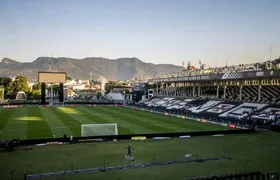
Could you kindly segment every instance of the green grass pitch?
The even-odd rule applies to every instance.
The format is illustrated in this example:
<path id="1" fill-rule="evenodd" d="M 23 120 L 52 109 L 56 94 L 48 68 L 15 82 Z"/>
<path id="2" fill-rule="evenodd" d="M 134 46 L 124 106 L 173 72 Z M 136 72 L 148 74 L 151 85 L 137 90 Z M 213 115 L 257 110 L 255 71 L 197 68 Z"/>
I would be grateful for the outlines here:
<path id="1" fill-rule="evenodd" d="M 18 148 L 13 152 L 0 152 L 0 180 L 11 179 L 12 171 L 14 179 L 23 179 L 25 173 L 30 174 L 76 169 L 128 164 L 124 157 L 128 145 L 134 146 L 133 154 L 136 160 L 130 163 L 136 164 L 147 162 L 175 160 L 183 160 L 185 154 L 194 154 L 193 158 L 203 158 L 212 157 L 231 156 L 233 160 L 225 160 L 201 163 L 180 164 L 140 169 L 105 172 L 89 173 L 76 175 L 60 176 L 52 178 L 42 178 L 44 179 L 73 180 L 78 179 L 85 180 L 94 179 L 101 180 L 105 179 L 122 180 L 126 179 L 141 180 L 153 180 L 157 179 L 164 180 L 175 179 L 231 173 L 258 170 L 265 172 L 280 172 L 280 156 L 279 152 L 280 146 L 280 134 L 268 131 L 256 132 L 258 133 L 247 134 L 226 135 L 222 137 L 205 136 L 201 137 L 193 137 L 184 139 L 173 138 L 168 140 L 154 140 L 134 141 L 130 140 L 102 143 L 87 143 L 68 145 L 59 145 L 35 147 L 31 150 L 25 151 L 23 147 Z M 223 129 L 223 127 L 212 125 L 203 124 L 193 121 L 125 108 L 119 107 L 74 107 L 44 108 L 40 108 L 0 109 L 0 126 L 2 130 L 1 138 L 14 138 L 15 135 L 21 139 L 28 138 L 42 138 L 55 136 L 62 136 L 64 132 L 78 136 L 80 135 L 80 125 L 90 123 L 118 123 L 119 134 L 185 131 Z"/>
<path id="2" fill-rule="evenodd" d="M 202 124 L 198 122 L 182 119 L 175 117 L 166 116 L 149 112 L 145 112 L 124 107 L 100 106 L 95 107 L 83 106 L 78 107 L 34 107 L 10 109 L 0 109 L 0 139 L 5 140 L 10 140 L 14 138 L 25 139 L 35 139 L 44 138 L 63 137 L 65 132 L 69 137 L 70 135 L 77 136 L 81 136 L 81 124 L 88 124 L 117 123 L 119 134 L 151 133 L 172 132 L 196 131 L 225 129 L 224 127 L 207 124 Z"/>
<path id="3" fill-rule="evenodd" d="M 100 172 L 88 173 L 76 175 L 60 176 L 52 178 L 45 178 L 43 179 L 72 180 L 78 179 L 85 180 L 89 180 L 93 179 L 98 180 L 108 179 L 117 180 L 143 180 L 141 179 L 150 180 L 171 180 L 180 180 L 185 178 L 220 174 L 259 170 L 263 172 L 279 172 L 280 168 L 280 157 L 279 153 L 280 145 L 280 135 L 276 133 L 267 131 L 250 134 L 226 135 L 223 137 L 206 136 L 183 139 L 174 138 L 167 140 L 122 141 L 102 143 L 87 143 L 68 145 L 59 145 L 35 147 L 32 150 L 24 151 L 22 147 L 11 153 L 7 152 L 0 152 L 0 179 L 11 179 L 11 171 L 14 171 L 14 179 L 22 179 L 26 170 L 28 174 L 77 169 L 127 164 L 129 163 L 123 158 L 126 153 L 125 147 L 129 145 L 136 148 L 133 152 L 135 159 L 132 163 L 152 162 L 157 161 L 177 160 L 184 159 L 184 154 L 194 154 L 194 158 L 215 157 L 229 155 L 234 159 L 200 163 L 181 164 L 130 170 L 125 170 L 106 172 Z"/>

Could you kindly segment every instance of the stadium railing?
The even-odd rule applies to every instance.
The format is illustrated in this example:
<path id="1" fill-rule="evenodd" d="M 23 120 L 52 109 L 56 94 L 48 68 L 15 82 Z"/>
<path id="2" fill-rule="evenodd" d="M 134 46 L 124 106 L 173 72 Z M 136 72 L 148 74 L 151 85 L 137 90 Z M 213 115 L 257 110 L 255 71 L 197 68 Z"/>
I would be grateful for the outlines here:
<path id="1" fill-rule="evenodd" d="M 251 171 L 253 172 L 248 172 L 238 173 L 222 175 L 211 176 L 205 177 L 189 178 L 183 179 L 186 180 L 228 180 L 233 179 L 231 180 L 238 179 L 255 180 L 280 180 L 280 172 L 268 173 L 263 173 L 259 171 Z"/>
<path id="2" fill-rule="evenodd" d="M 187 178 L 183 180 L 232 180 L 237 179 L 244 180 L 242 179 L 249 180 L 266 180 L 265 174 L 258 171 L 251 171 L 253 172 L 238 173 L 222 175 L 212 176 L 205 177 L 191 178 Z M 277 179 L 272 179 L 275 180 L 279 180 Z M 270 180 L 271 179 L 267 179 L 268 180 Z"/>

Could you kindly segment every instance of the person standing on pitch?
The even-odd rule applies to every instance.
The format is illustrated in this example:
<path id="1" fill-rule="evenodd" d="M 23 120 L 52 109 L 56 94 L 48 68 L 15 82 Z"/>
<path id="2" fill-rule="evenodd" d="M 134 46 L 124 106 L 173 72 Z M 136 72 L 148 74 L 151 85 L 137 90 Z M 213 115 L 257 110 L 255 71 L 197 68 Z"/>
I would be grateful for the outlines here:
<path id="1" fill-rule="evenodd" d="M 130 157 L 132 156 L 132 151 L 131 153 L 132 147 L 130 145 L 127 147 L 126 148 L 128 151 L 127 156 Z"/>

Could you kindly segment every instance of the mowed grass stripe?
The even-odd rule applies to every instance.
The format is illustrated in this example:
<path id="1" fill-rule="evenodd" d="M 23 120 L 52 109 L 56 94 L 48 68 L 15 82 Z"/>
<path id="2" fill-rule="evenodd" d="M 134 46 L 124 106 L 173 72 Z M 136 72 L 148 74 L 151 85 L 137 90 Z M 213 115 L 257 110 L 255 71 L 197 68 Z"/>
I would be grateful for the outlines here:
<path id="1" fill-rule="evenodd" d="M 56 137 L 63 137 L 65 133 L 67 136 L 74 135 L 74 133 L 62 122 L 60 118 L 57 117 L 50 109 L 50 108 L 41 107 L 40 109 L 41 113 L 43 116 L 49 127 L 52 132 L 52 134 Z"/>
<path id="2" fill-rule="evenodd" d="M 142 127 L 153 130 L 153 132 L 172 132 L 174 131 L 170 129 L 162 126 L 163 125 L 156 125 L 150 122 L 150 121 L 132 113 L 129 114 L 122 111 L 123 108 L 119 107 L 98 107 L 96 108 L 101 109 L 108 113 L 123 119 L 126 119 L 131 122 L 139 126 L 139 127 L 143 126 Z"/>
<path id="3" fill-rule="evenodd" d="M 79 123 L 78 127 L 79 129 L 79 133 L 75 135 L 80 136 L 81 136 L 81 125 L 84 124 L 98 124 L 92 119 L 91 118 L 91 117 L 85 113 L 80 111 L 76 108 L 72 107 L 57 107 L 58 111 L 62 112 L 60 113 L 65 113 L 68 117 L 72 117 L 71 118 Z"/>
<path id="4" fill-rule="evenodd" d="M 0 131 L 2 131 L 6 124 L 9 120 L 13 113 L 14 113 L 15 109 L 6 109 L 2 108 L 0 111 L 0 118 L 1 116 L 0 121 Z M 1 138 L 1 133 L 0 136 Z"/>
<path id="5" fill-rule="evenodd" d="M 48 109 L 57 116 L 72 132 L 74 137 L 75 136 L 81 136 L 81 124 L 73 118 L 74 117 L 69 116 L 58 109 L 56 108 L 58 107 L 52 107 Z"/>
<path id="6" fill-rule="evenodd" d="M 117 117 L 115 117 L 107 113 L 103 113 L 99 109 L 97 112 L 95 107 L 78 107 L 78 109 L 86 113 L 91 116 L 94 120 L 95 121 L 101 124 L 104 123 L 117 123 L 118 129 L 118 133 L 121 134 L 130 134 L 139 133 L 139 128 L 142 130 L 140 127 L 130 123 Z M 101 122 L 98 122 L 99 121 Z"/>
<path id="7" fill-rule="evenodd" d="M 93 121 L 89 118 L 88 118 L 86 113 L 80 111 L 76 108 L 70 107 L 57 107 L 58 110 L 66 114 L 71 117 L 75 120 L 79 122 L 81 124 L 90 124 L 95 122 Z"/>
<path id="8" fill-rule="evenodd" d="M 114 123 L 118 123 L 115 120 L 115 118 L 109 117 L 105 114 L 101 114 L 100 112 L 96 112 L 92 111 L 92 109 L 90 106 L 89 108 L 85 107 L 76 107 L 76 108 L 85 113 L 89 116 L 90 116 L 90 119 L 95 120 L 93 121 L 97 123 L 95 124 L 99 124 Z M 118 133 L 121 134 L 128 134 L 133 133 L 127 129 L 123 128 L 118 125 Z"/>
<path id="9" fill-rule="evenodd" d="M 28 108 L 28 117 L 26 118 L 27 124 L 27 139 L 33 139 L 48 138 L 53 137 L 52 132 L 49 127 L 42 114 L 39 108 L 34 107 L 36 108 L 30 107 L 32 108 Z"/>
<path id="10" fill-rule="evenodd" d="M 199 122 L 197 122 L 192 120 L 177 118 L 179 117 L 166 116 L 162 114 L 158 114 L 150 112 L 138 110 L 131 109 L 129 108 L 123 107 L 124 110 L 122 111 L 129 113 L 133 113 L 143 117 L 149 118 L 150 120 L 154 120 L 159 121 L 160 119 L 160 123 L 163 123 L 174 124 L 181 127 L 188 131 L 207 130 L 218 130 L 227 129 L 225 127 L 209 124 L 202 124 Z M 115 106 L 114 108 L 116 108 Z"/>
<path id="11" fill-rule="evenodd" d="M 28 108 L 16 108 L 12 113 L 8 121 L 4 127 L 1 134 L 1 139 L 10 140 L 15 139 L 13 138 L 22 139 L 26 139 L 27 137 L 27 128 L 28 112 Z"/>
<path id="12" fill-rule="evenodd" d="M 121 113 L 122 114 L 126 116 L 131 117 L 133 116 L 137 121 L 143 121 L 141 122 L 148 124 L 149 126 L 153 126 L 158 128 L 156 129 L 160 129 L 160 132 L 181 132 L 186 130 L 182 127 L 178 125 L 175 124 L 177 123 L 168 123 L 162 122 L 161 118 L 154 119 L 150 118 L 155 114 L 151 114 L 151 115 L 147 117 L 148 116 L 142 116 L 138 114 L 137 114 L 133 111 L 129 113 L 125 111 L 126 109 L 122 107 L 110 107 L 109 109 L 112 111 Z"/>
<path id="13" fill-rule="evenodd" d="M 126 114 L 132 114 L 132 113 L 136 116 L 152 124 L 156 125 L 160 127 L 164 127 L 168 129 L 170 130 L 168 131 L 182 132 L 187 130 L 181 125 L 173 121 L 172 121 L 171 117 L 167 117 L 170 119 L 168 121 L 164 121 L 162 118 L 166 116 L 156 116 L 156 114 L 154 113 L 148 113 L 148 112 L 140 114 L 138 110 L 125 111 L 128 109 L 121 107 L 123 113 Z M 116 107 L 112 107 L 116 110 L 118 109 Z M 175 119 L 177 120 L 179 119 Z M 176 121 L 178 122 L 180 121 Z M 182 122 L 182 119 L 181 120 Z"/>
<path id="14" fill-rule="evenodd" d="M 141 123 L 131 119 L 130 117 L 122 116 L 113 112 L 109 111 L 109 107 L 96 107 L 92 109 L 94 112 L 99 113 L 105 114 L 110 117 L 115 118 L 118 120 L 120 120 L 119 123 L 127 128 L 128 128 L 135 133 L 139 134 L 142 133 L 154 133 L 155 131 L 155 130 L 149 127 L 138 124 Z"/>

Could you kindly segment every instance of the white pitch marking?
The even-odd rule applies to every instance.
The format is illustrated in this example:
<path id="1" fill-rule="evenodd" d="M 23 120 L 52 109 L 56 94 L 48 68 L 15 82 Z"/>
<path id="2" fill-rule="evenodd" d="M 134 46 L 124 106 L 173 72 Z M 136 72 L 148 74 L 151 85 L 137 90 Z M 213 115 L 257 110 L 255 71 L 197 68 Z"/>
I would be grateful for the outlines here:
<path id="1" fill-rule="evenodd" d="M 58 127 L 52 129 L 58 129 L 65 128 L 65 126 L 61 126 L 63 127 Z"/>
<path id="2" fill-rule="evenodd" d="M 54 139 L 55 137 L 55 135 L 53 134 Z"/>
<path id="3" fill-rule="evenodd" d="M 0 134 L 1 136 L 2 131 L 1 129 Z"/>
<path id="4" fill-rule="evenodd" d="M 219 137 L 224 136 L 224 134 L 216 134 L 214 135 L 211 136 Z"/>

